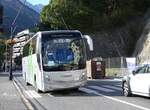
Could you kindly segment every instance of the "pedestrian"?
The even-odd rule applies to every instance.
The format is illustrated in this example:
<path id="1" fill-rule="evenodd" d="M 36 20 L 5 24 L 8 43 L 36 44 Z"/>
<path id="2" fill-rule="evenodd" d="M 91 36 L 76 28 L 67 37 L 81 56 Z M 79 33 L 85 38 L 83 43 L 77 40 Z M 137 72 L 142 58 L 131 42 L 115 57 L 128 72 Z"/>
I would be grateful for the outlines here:
<path id="1" fill-rule="evenodd" d="M 7 72 L 9 72 L 9 65 L 7 65 Z"/>
<path id="2" fill-rule="evenodd" d="M 3 65 L 3 72 L 5 72 L 5 62 Z"/>

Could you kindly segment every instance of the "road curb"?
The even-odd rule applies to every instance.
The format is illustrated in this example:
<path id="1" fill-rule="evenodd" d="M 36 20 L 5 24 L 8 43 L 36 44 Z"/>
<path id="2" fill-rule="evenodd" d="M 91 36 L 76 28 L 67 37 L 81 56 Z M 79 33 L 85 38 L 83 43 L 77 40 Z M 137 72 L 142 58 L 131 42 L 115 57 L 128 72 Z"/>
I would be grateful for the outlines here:
<path id="1" fill-rule="evenodd" d="M 22 92 L 20 87 L 14 79 L 13 78 L 13 83 L 19 93 L 21 97 L 21 98 L 23 101 L 28 110 L 35 110 L 31 103 L 29 101 Z"/>
<path id="2" fill-rule="evenodd" d="M 17 85 L 21 93 L 21 95 L 22 93 L 25 98 L 26 100 L 27 98 L 28 104 L 30 104 L 32 108 L 33 109 L 28 109 L 31 110 L 47 110 L 37 99 L 33 97 L 31 99 L 32 94 L 28 93 L 30 94 L 27 94 L 28 89 L 23 86 L 18 79 L 14 77 L 14 81 Z"/>

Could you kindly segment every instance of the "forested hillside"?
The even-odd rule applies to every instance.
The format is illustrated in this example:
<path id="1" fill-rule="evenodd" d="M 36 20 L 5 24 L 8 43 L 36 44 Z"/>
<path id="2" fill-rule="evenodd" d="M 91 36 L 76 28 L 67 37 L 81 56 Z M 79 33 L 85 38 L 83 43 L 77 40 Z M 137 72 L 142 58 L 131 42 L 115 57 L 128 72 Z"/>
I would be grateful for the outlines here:
<path id="1" fill-rule="evenodd" d="M 43 23 L 47 23 L 48 22 L 51 27 L 64 27 L 64 25 L 61 19 L 62 16 L 66 22 L 66 23 L 70 29 L 78 29 L 86 31 L 92 30 L 95 31 L 107 28 L 108 28 L 125 25 L 123 24 L 129 21 L 128 20 L 132 18 L 133 17 L 143 15 L 144 12 L 146 11 L 150 4 L 150 1 L 148 0 L 144 0 L 137 2 L 137 0 L 90 0 L 51 0 L 51 2 L 44 8 L 42 13 L 41 14 L 41 19 Z"/>
<path id="2" fill-rule="evenodd" d="M 135 44 L 141 33 L 144 25 L 143 22 L 144 16 L 146 12 L 150 5 L 150 0 L 139 0 L 141 1 L 133 0 L 51 0 L 49 4 L 50 5 L 45 6 L 41 14 L 41 23 L 40 27 L 46 29 L 76 29 L 80 30 L 85 34 L 91 34 L 95 42 L 95 54 L 93 55 L 105 57 L 111 56 L 109 57 L 118 56 L 130 56 L 132 53 L 134 49 Z"/>

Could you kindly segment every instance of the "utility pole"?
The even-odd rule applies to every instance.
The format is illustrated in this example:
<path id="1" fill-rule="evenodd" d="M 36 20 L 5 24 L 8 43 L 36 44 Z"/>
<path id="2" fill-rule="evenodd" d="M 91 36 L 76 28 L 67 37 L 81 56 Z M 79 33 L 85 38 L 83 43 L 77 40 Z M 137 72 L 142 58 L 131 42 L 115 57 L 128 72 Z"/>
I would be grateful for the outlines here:
<path id="1" fill-rule="evenodd" d="M 10 66 L 9 70 L 10 68 L 9 80 L 12 80 L 13 77 L 12 72 L 12 59 L 13 49 L 13 45 L 11 44 L 10 47 L 11 45 L 10 52 Z M 12 33 L 12 26 L 11 28 L 11 41 L 12 43 L 13 38 Z"/>
<path id="2" fill-rule="evenodd" d="M 26 0 L 24 0 L 24 3 L 23 4 L 18 11 L 18 12 L 11 25 L 11 42 L 13 42 L 13 36 L 14 30 L 17 28 L 15 27 L 14 26 L 18 17 L 21 12 L 22 9 L 26 2 Z M 12 80 L 13 76 L 12 71 L 12 62 L 13 48 L 13 43 L 11 44 L 10 55 L 10 67 L 9 80 Z"/>

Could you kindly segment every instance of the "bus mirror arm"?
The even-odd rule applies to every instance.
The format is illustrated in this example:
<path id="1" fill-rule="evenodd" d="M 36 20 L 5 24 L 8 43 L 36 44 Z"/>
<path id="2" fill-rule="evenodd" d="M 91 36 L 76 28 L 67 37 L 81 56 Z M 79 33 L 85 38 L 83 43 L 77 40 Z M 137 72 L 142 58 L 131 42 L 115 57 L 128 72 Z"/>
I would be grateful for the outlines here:
<path id="1" fill-rule="evenodd" d="M 88 35 L 83 35 L 83 36 L 87 41 L 89 48 L 90 51 L 93 51 L 94 50 L 93 46 L 93 42 L 92 38 Z"/>

